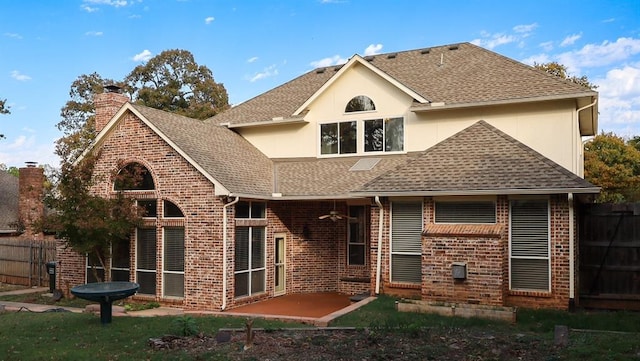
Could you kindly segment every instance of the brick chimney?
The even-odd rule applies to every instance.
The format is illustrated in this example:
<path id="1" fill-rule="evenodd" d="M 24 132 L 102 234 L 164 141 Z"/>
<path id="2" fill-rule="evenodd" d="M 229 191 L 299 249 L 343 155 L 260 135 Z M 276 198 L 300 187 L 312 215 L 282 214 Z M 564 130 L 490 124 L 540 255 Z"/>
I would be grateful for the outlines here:
<path id="1" fill-rule="evenodd" d="M 96 133 L 100 132 L 123 105 L 129 101 L 129 99 L 126 95 L 122 94 L 121 88 L 115 85 L 107 85 L 103 93 L 95 95 L 94 99 L 95 111 L 95 125 Z"/>
<path id="2" fill-rule="evenodd" d="M 39 221 L 44 215 L 44 169 L 37 167 L 35 162 L 26 162 L 26 167 L 19 168 L 19 213 L 19 219 L 25 228 L 23 236 L 28 237 L 34 237 L 42 233 L 34 231 L 33 223 Z"/>

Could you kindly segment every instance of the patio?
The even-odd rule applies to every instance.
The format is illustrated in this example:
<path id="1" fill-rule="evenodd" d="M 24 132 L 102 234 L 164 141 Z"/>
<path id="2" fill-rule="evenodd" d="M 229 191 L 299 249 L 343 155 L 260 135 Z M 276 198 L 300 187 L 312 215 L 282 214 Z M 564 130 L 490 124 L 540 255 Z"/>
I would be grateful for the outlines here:
<path id="1" fill-rule="evenodd" d="M 248 305 L 239 307 L 223 312 L 225 315 L 259 317 L 269 319 L 287 320 L 292 321 L 313 324 L 317 326 L 327 326 L 330 321 L 354 310 L 372 301 L 376 297 L 368 297 L 359 302 L 353 303 L 350 300 L 351 295 L 347 295 L 334 292 L 323 292 L 319 293 L 289 294 Z"/>

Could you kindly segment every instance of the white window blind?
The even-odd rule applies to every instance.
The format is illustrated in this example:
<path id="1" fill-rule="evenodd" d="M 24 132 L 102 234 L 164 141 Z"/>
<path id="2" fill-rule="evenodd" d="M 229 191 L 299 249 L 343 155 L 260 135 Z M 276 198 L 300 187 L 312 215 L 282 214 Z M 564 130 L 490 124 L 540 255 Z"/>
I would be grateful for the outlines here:
<path id="1" fill-rule="evenodd" d="M 165 296 L 184 297 L 184 228 L 180 227 L 168 227 L 164 229 L 164 248 L 163 265 L 164 281 L 163 283 Z"/>
<path id="2" fill-rule="evenodd" d="M 512 200 L 510 206 L 510 288 L 516 290 L 550 291 L 550 264 L 549 247 L 550 243 L 549 220 L 549 206 L 547 200 Z"/>
<path id="3" fill-rule="evenodd" d="M 142 294 L 155 294 L 156 278 L 156 228 L 137 228 L 136 247 L 136 274 L 137 282 L 140 286 L 139 291 L 138 292 Z"/>
<path id="4" fill-rule="evenodd" d="M 422 218 L 422 202 L 392 202 L 391 219 L 391 282 L 416 283 L 421 283 L 421 260 Z"/>
<path id="5" fill-rule="evenodd" d="M 496 207 L 493 201 L 439 201 L 435 203 L 435 223 L 462 223 L 466 224 L 485 223 L 496 223 Z"/>

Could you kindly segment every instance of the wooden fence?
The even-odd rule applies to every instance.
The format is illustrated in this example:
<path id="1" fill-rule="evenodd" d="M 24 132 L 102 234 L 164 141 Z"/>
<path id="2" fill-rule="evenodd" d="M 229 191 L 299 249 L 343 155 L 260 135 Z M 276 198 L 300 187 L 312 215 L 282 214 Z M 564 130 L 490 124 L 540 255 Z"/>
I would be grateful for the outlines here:
<path id="1" fill-rule="evenodd" d="M 640 203 L 631 203 L 627 204 L 588 204 L 583 206 L 580 213 L 579 231 L 580 304 L 586 307 L 622 309 L 640 309 Z"/>
<path id="2" fill-rule="evenodd" d="M 50 261 L 55 261 L 56 249 L 56 241 L 0 239 L 0 282 L 11 284 L 31 286 L 48 286 L 49 278 L 46 267 L 46 263 Z"/>

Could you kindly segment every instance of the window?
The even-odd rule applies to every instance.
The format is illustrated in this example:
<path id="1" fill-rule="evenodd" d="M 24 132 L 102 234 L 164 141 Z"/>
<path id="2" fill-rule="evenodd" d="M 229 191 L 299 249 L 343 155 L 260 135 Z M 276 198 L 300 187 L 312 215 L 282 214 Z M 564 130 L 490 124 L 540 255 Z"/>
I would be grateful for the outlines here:
<path id="1" fill-rule="evenodd" d="M 496 223 L 496 209 L 494 201 L 435 201 L 435 223 Z"/>
<path id="2" fill-rule="evenodd" d="M 414 283 L 421 283 L 421 257 L 422 251 L 421 247 L 422 231 L 422 202 L 418 201 L 406 201 L 402 202 L 392 202 L 391 207 L 391 282 Z"/>
<path id="3" fill-rule="evenodd" d="M 111 258 L 106 258 L 108 255 L 102 255 L 104 262 L 110 262 L 111 270 L 111 281 L 129 281 L 130 253 L 129 246 L 130 244 L 128 239 L 115 242 L 113 242 L 111 246 Z M 95 254 L 94 252 L 87 255 L 87 263 L 86 282 L 89 283 L 102 281 L 106 281 L 104 270 L 104 268 Z"/>
<path id="4" fill-rule="evenodd" d="M 347 104 L 345 108 L 345 113 L 353 112 L 366 111 L 371 111 L 376 109 L 373 101 L 367 96 L 360 95 L 351 99 Z"/>
<path id="5" fill-rule="evenodd" d="M 248 296 L 264 292 L 266 287 L 266 270 L 265 266 L 266 262 L 266 226 L 238 226 L 235 230 L 235 252 L 234 256 L 235 264 L 234 270 L 235 292 L 235 298 L 239 297 Z M 239 202 L 236 206 L 236 219 L 248 218 L 251 219 L 264 219 L 266 215 L 265 203 L 251 202 Z"/>
<path id="6" fill-rule="evenodd" d="M 364 120 L 364 152 L 383 152 L 404 151 L 404 123 L 403 118 L 388 118 L 384 119 Z"/>
<path id="7" fill-rule="evenodd" d="M 163 278 L 164 296 L 184 297 L 184 228 L 180 227 L 165 227 L 164 232 Z"/>
<path id="8" fill-rule="evenodd" d="M 357 152 L 357 123 L 354 121 L 349 121 L 347 122 L 320 124 L 321 138 L 321 154 L 351 154 Z"/>
<path id="9" fill-rule="evenodd" d="M 510 205 L 510 289 L 515 290 L 550 291 L 550 270 L 549 211 L 548 200 L 511 200 Z"/>
<path id="10" fill-rule="evenodd" d="M 116 176 L 114 182 L 114 190 L 154 190 L 155 188 L 154 182 L 151 174 L 147 168 L 138 163 L 129 163 L 120 170 Z"/>
<path id="11" fill-rule="evenodd" d="M 183 213 L 177 205 L 172 202 L 171 202 L 167 200 L 164 201 L 163 214 L 164 218 L 184 218 L 184 214 Z"/>
<path id="12" fill-rule="evenodd" d="M 137 200 L 137 202 L 138 206 L 144 209 L 144 212 L 143 217 L 146 218 L 156 218 L 157 216 L 157 200 L 153 199 L 151 200 L 145 199 L 141 199 L 143 200 Z"/>
<path id="13" fill-rule="evenodd" d="M 136 234 L 136 276 L 137 282 L 140 286 L 138 293 L 155 295 L 156 293 L 156 228 L 138 228 Z"/>
<path id="14" fill-rule="evenodd" d="M 365 265 L 366 259 L 366 225 L 365 206 L 350 206 L 349 209 L 348 234 L 348 265 Z"/>

